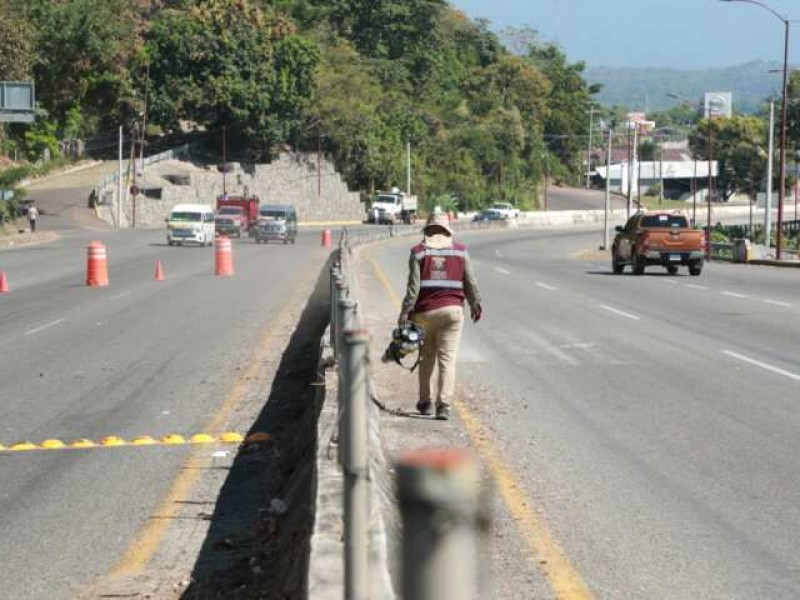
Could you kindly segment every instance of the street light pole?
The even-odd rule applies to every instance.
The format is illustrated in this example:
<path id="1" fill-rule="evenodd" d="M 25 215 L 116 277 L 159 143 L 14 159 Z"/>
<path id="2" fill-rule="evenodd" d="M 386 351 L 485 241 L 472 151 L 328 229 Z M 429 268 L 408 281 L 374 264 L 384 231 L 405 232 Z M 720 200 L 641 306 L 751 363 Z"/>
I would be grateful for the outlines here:
<path id="1" fill-rule="evenodd" d="M 790 25 L 789 20 L 784 18 L 785 40 L 782 95 L 780 153 L 779 165 L 780 173 L 780 183 L 777 221 L 776 244 L 776 259 L 781 261 L 782 253 L 782 235 L 783 211 L 785 199 L 786 181 L 786 146 L 787 124 L 787 103 L 788 81 L 788 68 Z"/>
<path id="2" fill-rule="evenodd" d="M 587 167 L 586 178 L 586 184 L 585 186 L 588 191 L 590 185 L 591 159 L 592 137 L 594 108 L 595 106 L 590 106 L 590 116 L 589 131 L 586 163 Z"/>
<path id="3" fill-rule="evenodd" d="M 719 0 L 725 2 L 741 2 L 758 6 L 770 12 L 784 24 L 784 53 L 781 122 L 780 151 L 779 167 L 780 171 L 780 181 L 776 231 L 776 259 L 780 260 L 782 256 L 782 238 L 783 210 L 785 198 L 786 170 L 786 150 L 787 116 L 788 67 L 789 53 L 790 20 L 759 0 Z"/>

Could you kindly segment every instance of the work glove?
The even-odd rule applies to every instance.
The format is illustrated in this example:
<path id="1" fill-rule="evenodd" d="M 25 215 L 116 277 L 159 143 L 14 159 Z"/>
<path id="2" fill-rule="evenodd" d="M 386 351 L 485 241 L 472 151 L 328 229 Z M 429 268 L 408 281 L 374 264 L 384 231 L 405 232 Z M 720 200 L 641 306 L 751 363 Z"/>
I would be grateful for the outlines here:
<path id="1" fill-rule="evenodd" d="M 471 317 L 473 322 L 477 322 L 481 320 L 482 314 L 482 307 L 480 304 L 476 304 L 471 307 Z"/>

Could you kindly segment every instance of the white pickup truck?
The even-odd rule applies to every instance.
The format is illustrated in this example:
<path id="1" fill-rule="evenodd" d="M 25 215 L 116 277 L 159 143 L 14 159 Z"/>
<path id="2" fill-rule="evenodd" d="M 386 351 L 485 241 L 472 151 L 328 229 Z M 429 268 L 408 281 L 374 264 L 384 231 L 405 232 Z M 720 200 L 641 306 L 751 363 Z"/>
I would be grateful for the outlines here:
<path id="1" fill-rule="evenodd" d="M 510 203 L 495 203 L 490 206 L 490 210 L 498 212 L 502 219 L 515 219 L 519 217 L 519 210 Z"/>
<path id="2" fill-rule="evenodd" d="M 369 210 L 367 219 L 368 223 L 390 224 L 390 225 L 401 222 L 409 224 L 414 222 L 416 215 L 418 202 L 416 196 L 402 192 L 397 188 L 393 188 L 388 192 L 378 192 L 375 197 Z"/>

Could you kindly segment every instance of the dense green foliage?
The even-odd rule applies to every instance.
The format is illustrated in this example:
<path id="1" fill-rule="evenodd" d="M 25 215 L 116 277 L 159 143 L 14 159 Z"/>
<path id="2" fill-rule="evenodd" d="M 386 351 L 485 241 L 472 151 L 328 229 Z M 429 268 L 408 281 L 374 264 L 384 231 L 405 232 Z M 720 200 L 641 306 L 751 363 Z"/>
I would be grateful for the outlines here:
<path id="1" fill-rule="evenodd" d="M 716 68 L 688 70 L 661 68 L 616 68 L 592 66 L 586 70 L 586 78 L 591 82 L 601 83 L 603 87 L 597 96 L 598 101 L 607 105 L 621 105 L 633 110 L 662 111 L 674 106 L 678 101 L 669 94 L 700 100 L 705 92 L 730 91 L 734 93 L 734 109 L 738 112 L 752 113 L 758 110 L 766 96 L 775 91 L 779 92 L 781 85 L 780 75 L 770 72 L 782 68 L 782 63 L 776 62 L 755 61 L 727 68 Z"/>
<path id="2" fill-rule="evenodd" d="M 462 208 L 474 208 L 500 198 L 535 207 L 545 170 L 557 178 L 578 180 L 588 126 L 587 113 L 597 89 L 584 82 L 584 64 L 571 64 L 560 48 L 540 42 L 531 30 L 520 30 L 514 54 L 508 51 L 484 21 L 474 22 L 442 0 L 74 0 L 5 0 L 0 18 L 0 55 L 18 55 L 19 61 L 0 60 L 0 78 L 34 76 L 42 112 L 35 128 L 12 127 L 12 132 L 33 159 L 58 138 L 108 133 L 120 124 L 128 128 L 145 117 L 152 133 L 205 129 L 217 140 L 223 127 L 235 158 L 264 159 L 286 146 L 329 154 L 352 187 L 368 191 L 404 184 L 406 143 L 412 148 L 413 191 L 425 199 L 456 197 Z"/>
<path id="3" fill-rule="evenodd" d="M 754 199 L 763 184 L 767 165 L 766 138 L 766 128 L 762 120 L 751 116 L 734 116 L 729 119 L 702 119 L 690 135 L 689 142 L 696 157 L 703 158 L 709 157 L 709 139 L 712 145 L 713 159 L 719 161 L 719 174 L 716 180 L 716 191 L 725 201 L 735 192 L 744 192 Z"/>

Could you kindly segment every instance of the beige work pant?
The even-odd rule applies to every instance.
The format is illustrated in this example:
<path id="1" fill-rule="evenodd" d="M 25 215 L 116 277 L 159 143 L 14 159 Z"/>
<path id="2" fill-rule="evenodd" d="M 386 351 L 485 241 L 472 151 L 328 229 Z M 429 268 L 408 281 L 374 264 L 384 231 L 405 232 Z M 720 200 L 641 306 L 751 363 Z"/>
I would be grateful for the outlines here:
<path id="1" fill-rule="evenodd" d="M 421 361 L 418 369 L 419 377 L 419 403 L 431 402 L 438 406 L 447 406 L 451 404 L 455 389 L 457 353 L 464 321 L 464 309 L 460 306 L 449 306 L 413 315 L 413 320 L 425 328 L 425 337 L 421 355 Z"/>

